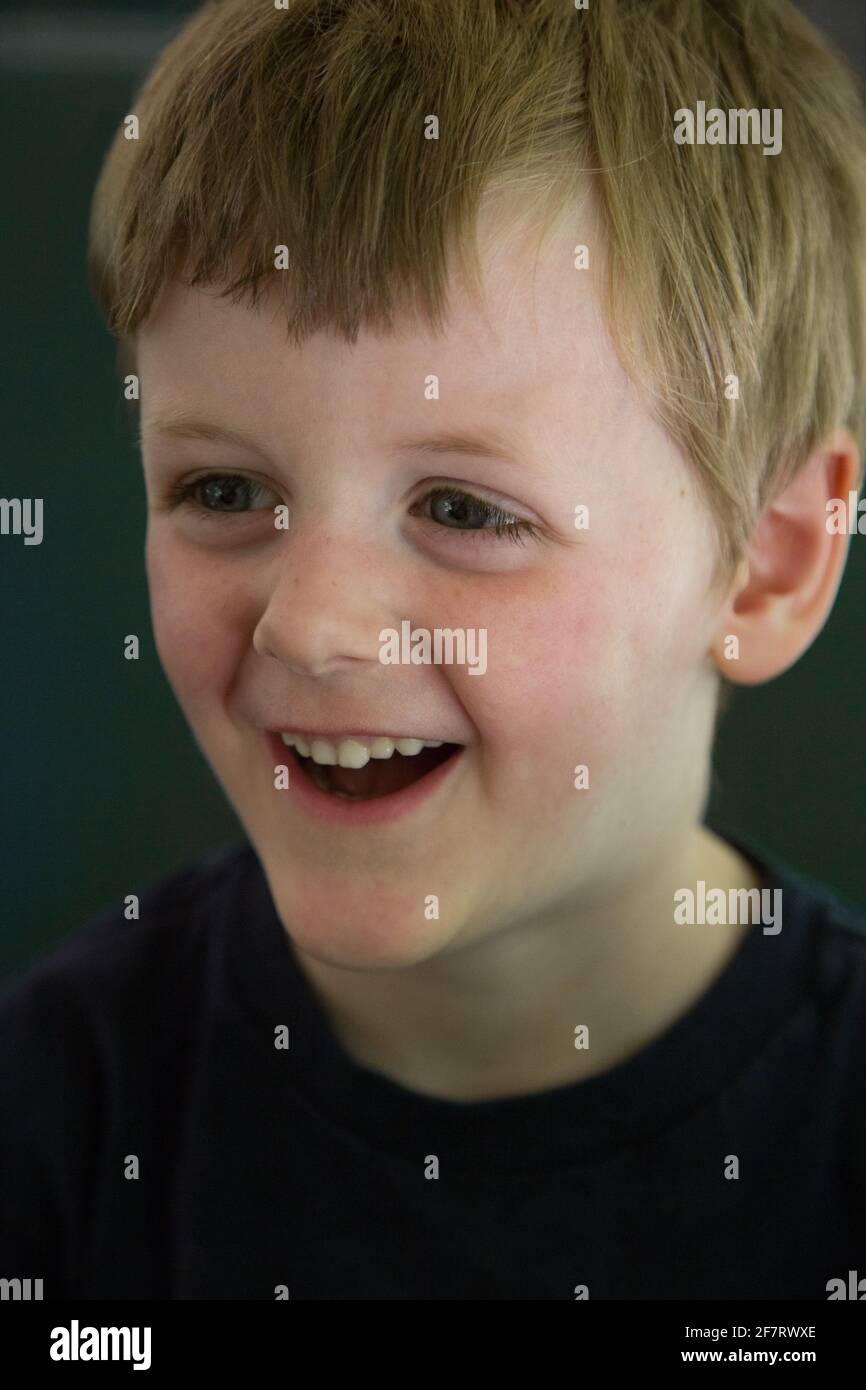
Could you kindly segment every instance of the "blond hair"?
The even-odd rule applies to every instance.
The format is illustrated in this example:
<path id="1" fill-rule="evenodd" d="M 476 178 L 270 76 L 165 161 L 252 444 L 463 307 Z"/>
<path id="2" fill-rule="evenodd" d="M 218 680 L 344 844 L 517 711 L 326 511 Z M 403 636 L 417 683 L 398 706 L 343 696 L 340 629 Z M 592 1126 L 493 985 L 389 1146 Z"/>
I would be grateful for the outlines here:
<path id="1" fill-rule="evenodd" d="M 733 565 L 762 509 L 834 425 L 848 425 L 862 450 L 866 420 L 866 124 L 857 80 L 845 62 L 787 0 L 590 0 L 586 11 L 565 0 L 287 0 L 282 9 L 266 0 L 213 0 L 196 12 L 161 57 L 133 99 L 139 139 L 117 130 L 92 200 L 88 263 L 91 286 L 111 330 L 128 349 L 163 287 L 184 268 L 190 282 L 256 300 L 266 286 L 282 285 L 289 333 L 297 343 L 326 325 L 353 343 L 361 326 L 387 331 L 406 302 L 439 330 L 445 309 L 448 251 L 456 244 L 477 281 L 476 223 L 483 195 L 500 187 L 525 199 L 548 227 L 561 221 L 591 185 L 601 211 L 606 272 L 603 288 L 606 321 L 627 371 L 646 388 L 655 415 L 693 463 L 717 520 L 722 563 Z M 784 149 L 770 157 L 756 144 L 684 145 L 674 142 L 675 111 L 705 107 L 780 109 L 784 116 Z M 277 245 L 289 248 L 288 269 L 273 268 Z M 739 400 L 727 399 L 731 373 L 739 379 Z M 438 139 L 428 139 L 431 115 L 439 119 Z"/>

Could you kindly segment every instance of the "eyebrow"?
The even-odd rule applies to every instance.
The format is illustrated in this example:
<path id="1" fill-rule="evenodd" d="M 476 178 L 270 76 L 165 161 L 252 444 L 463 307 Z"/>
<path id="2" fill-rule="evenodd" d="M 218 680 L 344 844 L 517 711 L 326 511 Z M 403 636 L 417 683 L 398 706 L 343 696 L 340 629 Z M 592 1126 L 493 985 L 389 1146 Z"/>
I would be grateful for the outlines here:
<path id="1" fill-rule="evenodd" d="M 517 461 L 527 457 L 525 446 L 505 435 L 491 431 L 487 433 L 455 433 L 447 432 L 400 441 L 394 448 L 399 453 L 431 453 L 439 455 L 460 454 L 483 458 L 502 458 Z"/>
<path id="2" fill-rule="evenodd" d="M 525 447 L 505 434 L 494 431 L 479 432 L 442 432 L 403 439 L 394 444 L 392 452 L 412 455 L 426 453 L 442 456 L 461 455 L 483 458 L 495 458 L 513 461 L 525 460 L 528 456 Z M 262 453 L 262 447 L 250 433 L 220 425 L 215 422 L 181 413 L 147 421 L 145 426 L 139 422 L 138 435 L 139 447 L 143 444 L 144 436 L 156 434 L 169 438 L 184 439 L 200 439 L 231 443 Z"/>
<path id="3" fill-rule="evenodd" d="M 206 420 L 182 413 L 164 417 L 157 417 L 146 422 L 139 422 L 138 431 L 139 446 L 143 444 L 145 435 L 160 435 L 167 438 L 186 439 L 202 439 L 234 443 L 261 453 L 261 448 L 253 436 L 245 431 L 234 429 Z"/>

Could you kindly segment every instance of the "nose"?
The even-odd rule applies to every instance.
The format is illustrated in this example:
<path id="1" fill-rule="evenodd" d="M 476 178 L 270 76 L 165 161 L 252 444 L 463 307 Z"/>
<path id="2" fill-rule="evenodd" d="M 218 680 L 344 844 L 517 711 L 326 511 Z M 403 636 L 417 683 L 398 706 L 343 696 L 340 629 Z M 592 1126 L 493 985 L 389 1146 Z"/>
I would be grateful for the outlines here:
<path id="1" fill-rule="evenodd" d="M 394 626 L 377 584 L 372 581 L 373 566 L 370 554 L 347 536 L 325 535 L 320 528 L 312 528 L 308 534 L 288 533 L 270 586 L 266 604 L 253 632 L 253 647 L 257 654 L 278 660 L 284 667 L 304 676 L 322 676 L 337 672 L 357 662 L 378 663 L 380 646 L 378 634 L 384 626 Z"/>

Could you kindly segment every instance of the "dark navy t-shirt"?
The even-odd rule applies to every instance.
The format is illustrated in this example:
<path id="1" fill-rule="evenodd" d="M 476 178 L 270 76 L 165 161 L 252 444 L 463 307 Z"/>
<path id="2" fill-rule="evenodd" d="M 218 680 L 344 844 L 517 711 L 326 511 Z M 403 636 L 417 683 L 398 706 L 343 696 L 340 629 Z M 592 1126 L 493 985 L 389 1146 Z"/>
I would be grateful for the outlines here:
<path id="1" fill-rule="evenodd" d="M 866 918 L 826 890 L 762 858 L 767 884 L 783 890 L 783 927 L 776 936 L 755 925 L 722 975 L 684 1016 L 641 1052 L 603 1075 L 533 1095 L 471 1103 L 429 1099 L 350 1059 L 292 952 L 253 848 L 245 844 L 219 850 L 143 893 L 138 922 L 112 911 L 6 984 L 0 998 L 0 1277 L 43 1279 L 44 1298 L 291 1299 L 828 1299 L 828 1281 L 866 1275 Z"/>

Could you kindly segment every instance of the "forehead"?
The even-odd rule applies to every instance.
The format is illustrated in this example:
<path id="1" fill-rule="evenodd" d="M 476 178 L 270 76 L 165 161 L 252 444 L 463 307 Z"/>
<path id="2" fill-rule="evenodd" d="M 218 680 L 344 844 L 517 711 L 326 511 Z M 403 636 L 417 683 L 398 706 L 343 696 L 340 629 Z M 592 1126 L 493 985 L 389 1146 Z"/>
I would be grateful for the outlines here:
<path id="1" fill-rule="evenodd" d="M 597 288 L 604 258 L 590 204 L 585 204 L 542 239 L 540 229 L 493 200 L 484 205 L 477 227 L 481 281 L 480 296 L 470 286 L 453 254 L 449 258 L 445 324 L 440 334 L 419 317 L 401 311 L 390 334 L 362 330 L 352 345 L 330 331 L 315 333 L 298 347 L 288 339 L 281 297 L 265 293 L 256 308 L 220 295 L 219 289 L 170 284 L 137 337 L 138 365 L 142 380 L 142 423 L 173 409 L 216 410 L 249 416 L 267 408 L 269 419 L 324 418 L 351 402 L 354 427 L 379 424 L 404 410 L 419 412 L 434 399 L 449 408 L 449 423 L 458 424 L 463 407 L 486 410 L 490 418 L 559 414 L 570 405 L 578 408 L 583 419 L 633 407 L 632 387 L 620 365 L 605 327 Z M 577 268 L 575 251 L 580 244 L 590 247 L 590 268 Z"/>

